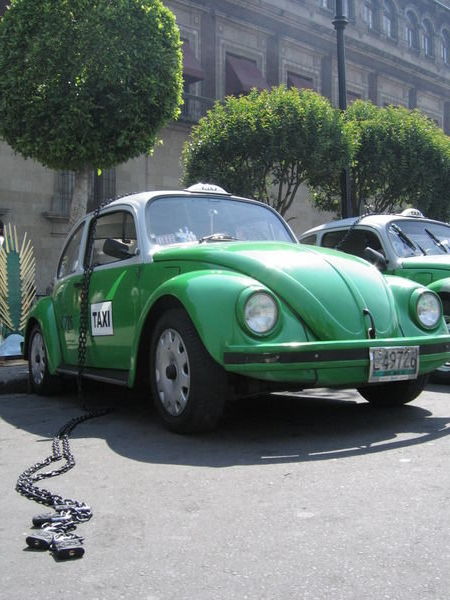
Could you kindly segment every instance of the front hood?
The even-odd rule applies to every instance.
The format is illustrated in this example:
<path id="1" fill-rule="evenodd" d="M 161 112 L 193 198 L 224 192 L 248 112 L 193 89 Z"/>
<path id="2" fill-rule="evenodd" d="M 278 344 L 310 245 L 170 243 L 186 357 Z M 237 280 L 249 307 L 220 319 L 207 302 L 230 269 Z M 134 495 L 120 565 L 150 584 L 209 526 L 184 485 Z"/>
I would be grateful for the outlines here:
<path id="1" fill-rule="evenodd" d="M 445 254 L 441 255 L 425 255 L 402 258 L 401 261 L 402 268 L 409 269 L 431 269 L 448 270 L 450 276 L 450 254 Z"/>
<path id="2" fill-rule="evenodd" d="M 163 249 L 153 256 L 154 261 L 176 261 L 185 265 L 186 261 L 192 261 L 213 268 L 225 268 L 244 274 L 259 281 L 285 302 L 308 326 L 318 339 L 326 340 L 366 338 L 371 323 L 370 318 L 362 312 L 367 308 L 372 315 L 378 337 L 390 337 L 398 334 L 398 321 L 393 297 L 385 280 L 376 268 L 364 261 L 332 250 L 278 242 L 234 242 L 230 243 L 218 243 Z"/>

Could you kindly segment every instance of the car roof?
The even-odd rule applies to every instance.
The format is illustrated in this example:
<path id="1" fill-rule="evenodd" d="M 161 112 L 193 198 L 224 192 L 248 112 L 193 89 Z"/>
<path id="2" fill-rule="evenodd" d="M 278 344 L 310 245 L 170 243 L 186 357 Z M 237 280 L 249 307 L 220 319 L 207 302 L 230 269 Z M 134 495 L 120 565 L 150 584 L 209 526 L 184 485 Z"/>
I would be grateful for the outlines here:
<path id="1" fill-rule="evenodd" d="M 133 205 L 137 207 L 147 203 L 151 199 L 158 197 L 174 196 L 195 197 L 203 196 L 208 197 L 220 197 L 249 202 L 264 206 L 270 209 L 270 206 L 253 199 L 232 195 L 221 188 L 210 184 L 196 184 L 188 188 L 173 190 L 159 190 L 149 191 L 131 194 L 118 198 L 107 204 L 104 208 L 108 208 L 118 206 L 125 203 Z"/>
<path id="2" fill-rule="evenodd" d="M 304 232 L 301 237 L 323 231 L 349 227 L 358 221 L 357 225 L 365 225 L 370 226 L 376 229 L 382 229 L 389 223 L 393 221 L 413 221 L 442 224 L 448 226 L 448 224 L 443 222 L 425 218 L 426 217 L 417 217 L 403 216 L 399 214 L 377 214 L 360 217 L 353 217 L 334 221 L 314 227 Z"/>

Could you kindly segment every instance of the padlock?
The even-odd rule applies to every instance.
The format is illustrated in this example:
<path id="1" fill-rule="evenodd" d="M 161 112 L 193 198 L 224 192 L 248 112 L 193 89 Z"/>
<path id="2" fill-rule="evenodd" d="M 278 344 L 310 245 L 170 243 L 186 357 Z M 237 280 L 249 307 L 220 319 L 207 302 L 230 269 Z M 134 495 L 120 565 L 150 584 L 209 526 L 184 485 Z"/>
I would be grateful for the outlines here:
<path id="1" fill-rule="evenodd" d="M 26 537 L 26 542 L 29 547 L 33 549 L 40 550 L 49 550 L 53 542 L 54 538 L 54 532 L 49 530 L 43 529 L 39 531 L 34 532 Z"/>
<path id="2" fill-rule="evenodd" d="M 67 538 L 63 537 L 61 538 L 55 538 L 51 545 L 51 549 L 54 555 L 55 559 L 62 560 L 81 558 L 84 554 L 84 550 L 81 539 L 77 538 Z"/>

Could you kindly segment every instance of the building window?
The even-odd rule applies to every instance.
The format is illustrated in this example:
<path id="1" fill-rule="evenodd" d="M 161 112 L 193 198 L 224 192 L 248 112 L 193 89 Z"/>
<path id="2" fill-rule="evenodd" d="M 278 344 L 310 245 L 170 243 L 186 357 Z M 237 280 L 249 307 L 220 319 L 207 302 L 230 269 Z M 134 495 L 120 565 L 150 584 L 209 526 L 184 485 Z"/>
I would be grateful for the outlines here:
<path id="1" fill-rule="evenodd" d="M 226 74 L 225 91 L 226 95 L 238 95 L 247 94 L 253 87 L 259 90 L 268 89 L 269 85 L 261 72 L 258 68 L 256 61 L 235 55 L 226 54 Z"/>
<path id="2" fill-rule="evenodd" d="M 320 4 L 321 7 L 328 10 L 334 10 L 335 4 L 335 0 L 319 0 Z"/>
<path id="3" fill-rule="evenodd" d="M 363 5 L 363 20 L 367 25 L 369 30 L 379 30 L 378 23 L 378 8 L 375 0 L 366 0 Z"/>
<path id="4" fill-rule="evenodd" d="M 116 173 L 114 168 L 102 170 L 100 174 L 92 170 L 89 179 L 88 197 L 87 212 L 93 210 L 101 204 L 108 201 L 115 199 L 116 195 Z"/>
<path id="5" fill-rule="evenodd" d="M 434 33 L 433 28 L 429 20 L 424 20 L 423 25 L 423 31 L 422 35 L 423 49 L 426 57 L 433 57 L 434 53 L 434 49 L 433 44 Z"/>
<path id="6" fill-rule="evenodd" d="M 390 0 L 385 0 L 383 8 L 383 30 L 386 36 L 391 39 L 397 39 L 397 25 L 396 12 L 395 8 L 393 4 Z"/>
<path id="7" fill-rule="evenodd" d="M 447 30 L 443 30 L 441 40 L 441 56 L 444 63 L 448 65 L 450 64 L 450 35 L 448 31 Z"/>
<path id="8" fill-rule="evenodd" d="M 312 78 L 296 74 L 292 72 L 287 72 L 287 87 L 294 87 L 300 90 L 303 89 L 314 89 L 314 83 Z"/>
<path id="9" fill-rule="evenodd" d="M 87 210 L 90 211 L 105 201 L 114 199 L 116 195 L 116 181 L 115 168 L 103 170 L 100 174 L 91 170 L 89 175 L 88 190 L 88 197 Z M 68 217 L 70 213 L 70 209 L 74 190 L 75 178 L 75 173 L 71 171 L 65 170 L 56 172 L 53 196 L 50 215 L 54 217 Z"/>
<path id="10" fill-rule="evenodd" d="M 52 198 L 51 213 L 55 215 L 64 216 L 69 216 L 70 212 L 70 207 L 73 193 L 75 176 L 73 172 L 65 170 L 56 172 L 54 183 L 54 193 Z"/>
<path id="11" fill-rule="evenodd" d="M 351 20 L 354 20 L 354 0 L 342 0 L 342 14 Z M 321 7 L 327 10 L 335 12 L 336 10 L 336 0 L 318 0 Z"/>
<path id="12" fill-rule="evenodd" d="M 182 39 L 183 67 L 183 75 L 185 86 L 185 88 L 192 84 L 205 79 L 205 73 L 200 63 L 197 59 L 191 46 L 187 40 Z"/>
<path id="13" fill-rule="evenodd" d="M 417 17 L 410 10 L 406 16 L 407 20 L 406 29 L 406 40 L 409 48 L 418 51 L 419 49 L 419 29 Z"/>

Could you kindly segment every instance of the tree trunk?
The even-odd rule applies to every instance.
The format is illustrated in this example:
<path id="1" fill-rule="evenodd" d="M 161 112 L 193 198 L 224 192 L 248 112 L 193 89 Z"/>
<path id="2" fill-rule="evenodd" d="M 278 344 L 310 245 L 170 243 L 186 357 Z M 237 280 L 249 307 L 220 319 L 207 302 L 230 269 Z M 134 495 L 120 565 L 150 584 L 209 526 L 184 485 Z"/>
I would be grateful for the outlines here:
<path id="1" fill-rule="evenodd" d="M 73 226 L 75 222 L 86 214 L 88 197 L 89 169 L 75 172 L 75 179 L 72 199 L 70 211 L 69 228 Z"/>

